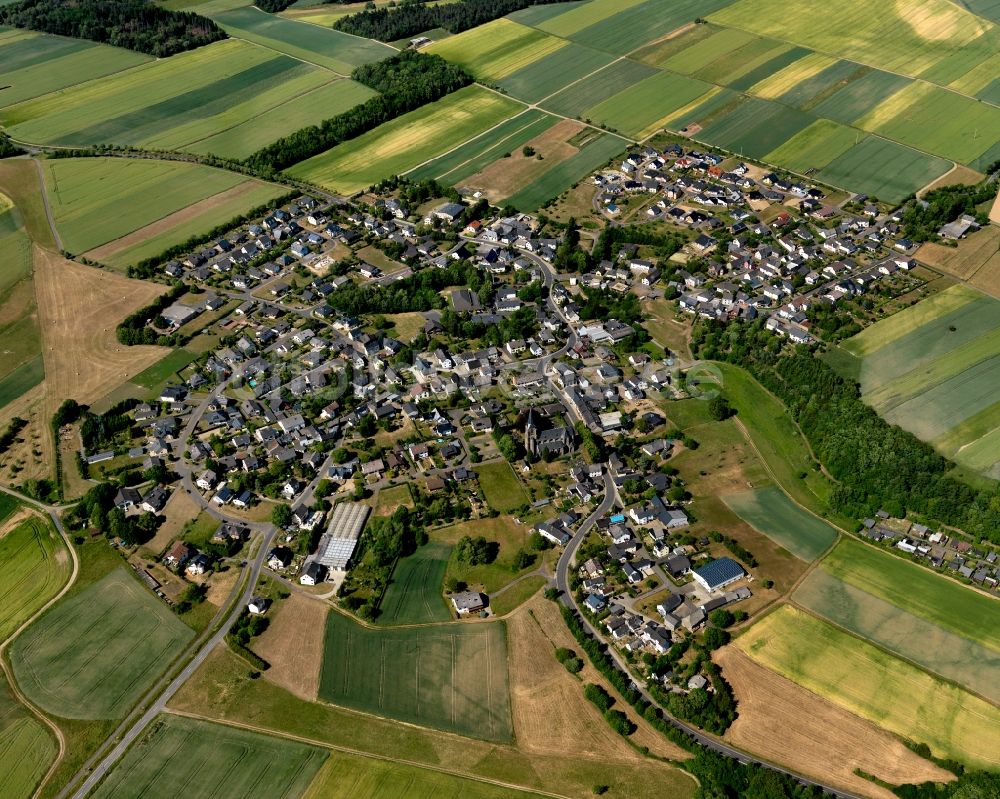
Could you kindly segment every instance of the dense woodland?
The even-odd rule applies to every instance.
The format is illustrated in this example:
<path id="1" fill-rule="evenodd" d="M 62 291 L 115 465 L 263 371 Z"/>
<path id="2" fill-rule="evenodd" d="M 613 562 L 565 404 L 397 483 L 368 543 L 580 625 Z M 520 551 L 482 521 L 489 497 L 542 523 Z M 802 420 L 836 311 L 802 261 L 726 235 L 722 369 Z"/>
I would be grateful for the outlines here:
<path id="1" fill-rule="evenodd" d="M 262 10 L 273 13 L 277 13 L 282 11 L 289 7 L 296 0 L 255 0 L 254 6 L 255 5 Z"/>
<path id="2" fill-rule="evenodd" d="M 103 43 L 159 57 L 166 57 L 226 38 L 225 32 L 213 21 L 196 13 L 171 11 L 146 0 L 22 0 L 0 8 L 0 24 Z"/>
<path id="3" fill-rule="evenodd" d="M 562 0 L 464 0 L 432 6 L 420 1 L 405 1 L 394 7 L 370 8 L 337 21 L 333 28 L 359 36 L 388 42 L 411 37 L 435 28 L 443 28 L 452 33 L 457 33 L 473 28 L 529 6 L 553 3 Z"/>
<path id="4" fill-rule="evenodd" d="M 381 94 L 317 125 L 306 127 L 263 148 L 246 159 L 247 166 L 262 173 L 276 172 L 359 135 L 403 114 L 436 100 L 473 82 L 472 76 L 459 66 L 451 64 L 438 56 L 405 51 L 381 62 L 360 66 L 353 71 L 352 78 L 376 90 Z"/>
<path id="5" fill-rule="evenodd" d="M 0 158 L 5 158 L 15 156 L 21 154 L 23 151 L 18 147 L 12 143 L 9 137 L 6 133 L 0 132 Z"/>
<path id="6" fill-rule="evenodd" d="M 881 507 L 897 518 L 913 512 L 927 519 L 963 529 L 972 536 L 1000 543 L 1000 491 L 995 489 L 979 491 L 949 475 L 952 464 L 906 430 L 888 424 L 861 400 L 858 385 L 837 375 L 826 363 L 803 347 L 790 351 L 758 321 L 752 324 L 703 324 L 695 328 L 693 342 L 703 358 L 726 360 L 744 367 L 784 403 L 804 432 L 820 460 L 837 481 L 830 502 L 842 514 L 854 518 L 868 517 Z"/>

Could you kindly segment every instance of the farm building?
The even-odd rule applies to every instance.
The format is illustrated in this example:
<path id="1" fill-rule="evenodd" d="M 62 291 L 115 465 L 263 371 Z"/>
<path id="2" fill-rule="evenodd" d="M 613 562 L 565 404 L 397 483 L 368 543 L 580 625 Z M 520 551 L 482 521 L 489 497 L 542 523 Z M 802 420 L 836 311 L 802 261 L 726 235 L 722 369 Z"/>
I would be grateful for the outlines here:
<path id="1" fill-rule="evenodd" d="M 715 560 L 693 572 L 694 579 L 708 591 L 717 591 L 745 576 L 743 568 L 734 560 L 728 557 L 723 557 Z"/>
<path id="2" fill-rule="evenodd" d="M 486 607 L 482 595 L 477 592 L 466 591 L 452 596 L 451 601 L 457 613 L 463 615 L 480 611 Z"/>
<path id="3" fill-rule="evenodd" d="M 355 549 L 371 507 L 361 503 L 341 502 L 336 505 L 330 517 L 326 531 L 320 542 L 316 562 L 331 570 L 342 571 L 346 569 Z"/>

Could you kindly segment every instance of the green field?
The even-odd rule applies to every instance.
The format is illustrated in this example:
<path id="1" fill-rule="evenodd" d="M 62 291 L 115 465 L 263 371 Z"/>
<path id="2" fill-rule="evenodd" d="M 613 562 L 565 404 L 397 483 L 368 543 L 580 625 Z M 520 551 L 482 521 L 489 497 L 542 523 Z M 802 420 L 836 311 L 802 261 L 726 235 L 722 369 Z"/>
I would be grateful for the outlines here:
<path id="1" fill-rule="evenodd" d="M 44 366 L 42 356 L 38 355 L 29 361 L 11 371 L 0 379 L 0 409 L 41 383 L 44 378 Z"/>
<path id="2" fill-rule="evenodd" d="M 481 26 L 476 27 L 434 43 L 423 49 L 463 66 L 478 78 L 496 81 L 528 67 L 566 46 L 566 41 L 546 34 L 538 30 L 521 25 L 504 18 L 500 18 Z"/>
<path id="3" fill-rule="evenodd" d="M 589 2 L 578 5 L 538 24 L 539 28 L 561 37 L 567 38 L 593 25 L 604 21 L 618 13 L 641 4 L 645 0 L 603 0 L 599 2 Z"/>
<path id="4" fill-rule="evenodd" d="M 0 795 L 7 799 L 30 799 L 58 753 L 57 745 L 46 728 L 19 703 L 10 692 L 7 682 L 0 675 L 0 763 L 4 764 L 0 771 Z"/>
<path id="5" fill-rule="evenodd" d="M 15 138 L 38 143 L 85 146 L 110 142 L 167 149 L 197 149 L 200 143 L 263 115 L 267 115 L 263 129 L 278 136 L 292 132 L 305 110 L 297 110 L 285 123 L 268 111 L 293 103 L 301 103 L 301 96 L 335 80 L 336 75 L 323 68 L 242 40 L 228 40 L 148 63 L 123 72 L 17 104 L 0 111 L 0 120 Z M 235 140 L 241 152 L 248 146 L 240 140 Z M 314 26 L 287 23 L 323 32 Z"/>
<path id="6" fill-rule="evenodd" d="M 634 84 L 584 112 L 584 116 L 598 124 L 624 133 L 636 139 L 643 139 L 663 126 L 671 114 L 705 96 L 712 87 L 707 83 L 680 75 L 667 72 L 661 72 Z"/>
<path id="7" fill-rule="evenodd" d="M 3 87 L 0 91 L 0 106 L 7 106 L 133 67 L 151 60 L 149 56 L 115 47 L 110 47 L 86 41 L 18 30 L 11 30 L 0 34 L 0 64 L 4 64 Z"/>
<path id="8" fill-rule="evenodd" d="M 181 786 L 187 799 L 299 799 L 328 757 L 326 750 L 289 740 L 208 722 L 166 714 L 157 718 L 142 739 L 130 749 L 93 794 L 94 799 L 173 799 Z"/>
<path id="9" fill-rule="evenodd" d="M 959 284 L 878 322 L 845 342 L 844 349 L 862 359 L 856 371 L 864 400 L 887 419 L 937 447 L 943 454 L 974 470 L 991 475 L 1000 461 L 995 445 L 1000 436 L 1000 408 L 996 399 L 1000 382 L 1000 302 Z"/>
<path id="10" fill-rule="evenodd" d="M 639 59 L 655 66 L 686 74 L 693 74 L 706 67 L 726 55 L 745 46 L 758 38 L 751 34 L 735 29 L 715 28 L 711 26 L 696 26 L 682 36 L 651 46 L 638 55 Z"/>
<path id="11" fill-rule="evenodd" d="M 412 628 L 376 630 L 363 627 L 338 613 L 329 613 L 319 692 L 320 699 L 353 709 L 485 740 L 508 742 L 512 735 L 507 676 L 505 628 L 502 622 L 479 624 L 450 624 Z"/>
<path id="12" fill-rule="evenodd" d="M 699 139 L 728 150 L 734 153 L 760 159 L 814 122 L 814 116 L 767 100 L 745 96 L 731 111 L 703 128 L 697 135 Z"/>
<path id="13" fill-rule="evenodd" d="M 520 104 L 477 86 L 470 86 L 384 124 L 373 130 L 292 167 L 287 171 L 291 176 L 346 193 L 354 193 L 392 174 L 401 174 L 443 154 L 502 122 L 523 108 Z"/>
<path id="14" fill-rule="evenodd" d="M 440 543 L 428 543 L 412 554 L 398 561 L 393 572 L 392 580 L 381 601 L 379 623 L 391 625 L 418 624 L 450 620 L 453 616 L 442 595 L 444 576 L 452 546 Z"/>
<path id="15" fill-rule="evenodd" d="M 532 103 L 537 102 L 559 91 L 568 85 L 607 65 L 614 58 L 609 54 L 573 43 L 567 44 L 532 63 L 505 76 L 496 83 L 513 97 Z"/>
<path id="16" fill-rule="evenodd" d="M 755 528 L 801 559 L 807 561 L 815 560 L 836 540 L 837 530 L 828 523 L 814 516 L 792 502 L 784 492 L 774 486 L 722 496 L 725 503 L 739 516 Z"/>
<path id="17" fill-rule="evenodd" d="M 532 108 L 515 116 L 497 127 L 456 149 L 422 165 L 406 175 L 413 180 L 437 179 L 448 184 L 457 185 L 470 176 L 475 174 L 507 153 L 517 151 L 526 143 L 557 123 L 558 118 Z"/>
<path id="18" fill-rule="evenodd" d="M 48 160 L 43 162 L 48 194 L 56 224 L 66 249 L 75 253 L 83 253 L 120 238 L 204 199 L 215 196 L 246 183 L 246 177 L 235 173 L 191 163 L 142 159 L 86 158 Z M 185 220 L 184 225 L 188 238 L 200 228 L 206 230 L 218 224 L 219 212 L 229 219 L 241 208 L 249 208 L 255 202 L 284 193 L 278 186 L 254 182 L 254 191 L 220 205 L 221 210 L 209 209 L 206 220 Z M 167 235 L 179 236 L 181 231 L 164 231 Z M 162 242 L 157 242 L 157 252 L 162 250 Z"/>
<path id="19" fill-rule="evenodd" d="M 813 107 L 813 111 L 821 116 L 845 124 L 852 124 L 882 102 L 909 84 L 909 80 L 902 76 L 878 70 L 873 70 L 846 85 Z"/>
<path id="20" fill-rule="evenodd" d="M 313 64 L 328 68 L 342 75 L 349 75 L 354 67 L 384 59 L 392 55 L 396 50 L 383 43 L 346 34 L 331 28 L 297 21 L 264 12 L 254 7 L 244 7 L 212 14 L 213 19 L 231 34 Z"/>
<path id="21" fill-rule="evenodd" d="M 215 135 L 191 143 L 184 149 L 201 154 L 223 154 L 235 158 L 243 158 L 276 140 L 286 133 L 319 123 L 326 119 L 336 116 L 374 96 L 375 92 L 367 87 L 352 80 L 336 79 L 319 87 L 290 98 L 282 104 L 268 109 Z"/>
<path id="22" fill-rule="evenodd" d="M 554 30 L 567 24 L 567 19 L 571 19 L 570 27 L 575 30 L 567 36 L 573 41 L 618 55 L 624 55 L 728 4 L 732 0 L 677 0 L 668 4 L 655 0 L 633 3 L 628 0 L 592 0 L 584 6 L 567 11 L 564 15 L 554 17 L 544 25 L 547 29 Z M 617 12 L 608 15 L 609 8 Z"/>
<path id="23" fill-rule="evenodd" d="M 0 538 L 0 611 L 0 642 L 4 640 L 59 592 L 68 580 L 72 570 L 70 558 L 61 539 L 47 520 L 33 514 Z"/>
<path id="24" fill-rule="evenodd" d="M 147 389 L 153 389 L 173 379 L 176 373 L 193 361 L 196 355 L 184 349 L 178 349 L 169 353 L 162 359 L 134 377 L 130 382 Z"/>
<path id="25" fill-rule="evenodd" d="M 859 143 L 829 164 L 816 175 L 819 180 L 865 194 L 886 202 L 898 202 L 949 171 L 953 167 L 950 162 L 938 157 L 925 154 L 899 144 L 872 136 L 867 136 Z"/>
<path id="26" fill-rule="evenodd" d="M 796 603 L 840 626 L 898 655 L 995 702 L 1000 702 L 1000 654 L 982 645 L 949 631 L 871 593 L 841 580 L 821 568 L 813 571 L 795 590 L 793 598 Z"/>
<path id="27" fill-rule="evenodd" d="M 505 460 L 501 462 L 477 466 L 476 471 L 480 485 L 487 503 L 496 510 L 502 513 L 508 513 L 528 503 L 530 499 L 523 485 L 509 464 Z"/>
<path id="28" fill-rule="evenodd" d="M 994 622 L 1000 615 L 1000 603 L 951 579 L 851 538 L 843 538 L 822 563 L 823 569 L 835 577 L 955 634 L 974 641 L 1000 654 L 1000 626 Z"/>
<path id="29" fill-rule="evenodd" d="M 602 134 L 583 147 L 576 153 L 545 172 L 538 178 L 503 201 L 523 211 L 534 211 L 586 177 L 626 149 L 627 141 L 611 134 Z"/>
<path id="30" fill-rule="evenodd" d="M 10 661 L 19 686 L 31 700 L 45 711 L 64 718 L 81 719 L 107 719 L 123 717 L 167 667 L 193 635 L 193 631 L 175 616 L 163 602 L 152 594 L 121 567 L 91 586 L 54 606 L 15 640 L 10 648 Z"/>
<path id="31" fill-rule="evenodd" d="M 871 73 L 870 69 L 849 61 L 837 60 L 832 64 L 806 79 L 790 87 L 780 95 L 781 102 L 806 110 L 810 110 L 858 80 Z"/>
<path id="32" fill-rule="evenodd" d="M 789 7 L 764 0 L 738 0 L 711 14 L 710 21 L 756 33 L 798 43 L 818 51 L 915 77 L 956 53 L 981 58 L 988 54 L 993 42 L 991 32 L 992 26 L 947 0 L 917 0 L 885 8 L 882 13 L 872 15 L 870 3 L 865 0 L 840 0 L 833 15 L 821 0 L 803 0 Z"/>
<path id="33" fill-rule="evenodd" d="M 956 284 L 888 317 L 867 328 L 841 344 L 844 349 L 857 356 L 864 357 L 926 326 L 930 323 L 967 306 L 974 301 L 984 299 L 981 293 L 976 290 L 961 284 Z M 910 354 L 915 355 L 924 352 L 924 347 L 940 337 L 940 330 L 936 330 L 930 338 Z M 966 315 L 963 309 L 962 316 Z"/>
<path id="34" fill-rule="evenodd" d="M 862 134 L 858 131 L 828 120 L 820 119 L 788 140 L 766 156 L 766 161 L 802 174 L 809 170 L 822 168 L 857 144 Z"/>
<path id="35" fill-rule="evenodd" d="M 21 226 L 21 218 L 16 207 L 0 211 L 0 325 L 0 338 L 3 342 L 3 352 L 0 361 L 0 407 L 15 399 L 39 382 L 42 374 L 41 343 L 33 281 L 31 277 L 32 255 L 32 242 Z M 5 207 L 3 195 L 0 195 L 0 205 Z"/>
<path id="36" fill-rule="evenodd" d="M 936 756 L 952 758 L 974 766 L 995 769 L 1000 768 L 1000 709 L 958 687 L 934 677 L 912 665 L 812 616 L 784 605 L 754 625 L 736 641 L 736 645 L 755 660 L 811 691 L 903 738 L 928 745 Z"/>
<path id="37" fill-rule="evenodd" d="M 543 107 L 556 113 L 571 117 L 583 117 L 586 110 L 612 97 L 626 87 L 658 74 L 655 69 L 639 62 L 626 59 L 617 61 L 549 98 L 544 102 Z"/>
<path id="38" fill-rule="evenodd" d="M 791 51 L 796 50 L 790 43 L 765 38 L 754 37 L 744 45 L 732 51 L 724 53 L 696 72 L 696 77 L 723 85 L 727 85 L 738 82 L 744 82 L 748 86 L 753 85 L 754 80 L 745 78 L 772 64 L 786 65 L 797 56 Z M 766 69 L 764 74 L 769 74 L 774 69 Z"/>
<path id="39" fill-rule="evenodd" d="M 888 98 L 855 121 L 856 126 L 909 146 L 963 163 L 971 163 L 989 146 L 1000 140 L 1000 108 L 995 107 L 924 82 L 913 82 Z M 936 120 L 932 126 L 925 123 L 930 119 Z"/>
<path id="40" fill-rule="evenodd" d="M 164 221 L 156 225 L 155 229 L 138 232 L 91 253 L 99 256 L 100 262 L 115 267 L 123 268 L 149 258 L 158 257 L 168 248 L 186 242 L 191 236 L 193 231 L 207 232 L 247 213 L 250 209 L 265 205 L 286 194 L 286 189 L 275 184 L 251 180 L 239 185 L 232 191 L 212 196 L 187 209 L 169 222 Z"/>
<path id="41" fill-rule="evenodd" d="M 403 799 L 465 799 L 471 797 L 478 799 L 529 799 L 538 795 L 425 768 L 336 752 L 331 754 L 327 763 L 317 776 L 304 799 Z"/>

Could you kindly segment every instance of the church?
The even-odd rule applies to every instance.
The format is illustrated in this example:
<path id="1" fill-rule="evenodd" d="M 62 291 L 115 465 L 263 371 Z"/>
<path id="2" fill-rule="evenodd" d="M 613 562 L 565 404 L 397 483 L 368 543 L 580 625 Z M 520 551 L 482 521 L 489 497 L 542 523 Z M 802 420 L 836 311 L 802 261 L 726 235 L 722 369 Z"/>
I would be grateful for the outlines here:
<path id="1" fill-rule="evenodd" d="M 524 443 L 527 454 L 540 459 L 550 454 L 557 457 L 568 454 L 573 450 L 573 434 L 571 429 L 565 425 L 557 426 L 551 424 L 551 420 L 540 413 L 534 408 L 529 408 L 524 424 Z"/>

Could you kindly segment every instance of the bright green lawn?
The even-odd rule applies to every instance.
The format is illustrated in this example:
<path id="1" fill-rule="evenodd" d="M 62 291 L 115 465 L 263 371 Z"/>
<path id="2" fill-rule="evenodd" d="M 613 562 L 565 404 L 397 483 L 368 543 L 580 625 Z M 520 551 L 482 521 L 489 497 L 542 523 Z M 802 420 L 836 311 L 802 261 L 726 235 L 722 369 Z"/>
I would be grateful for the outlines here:
<path id="1" fill-rule="evenodd" d="M 529 497 L 524 487 L 508 463 L 502 462 L 478 466 L 476 470 L 482 491 L 487 502 L 492 508 L 503 513 L 510 512 L 528 503 Z"/>

